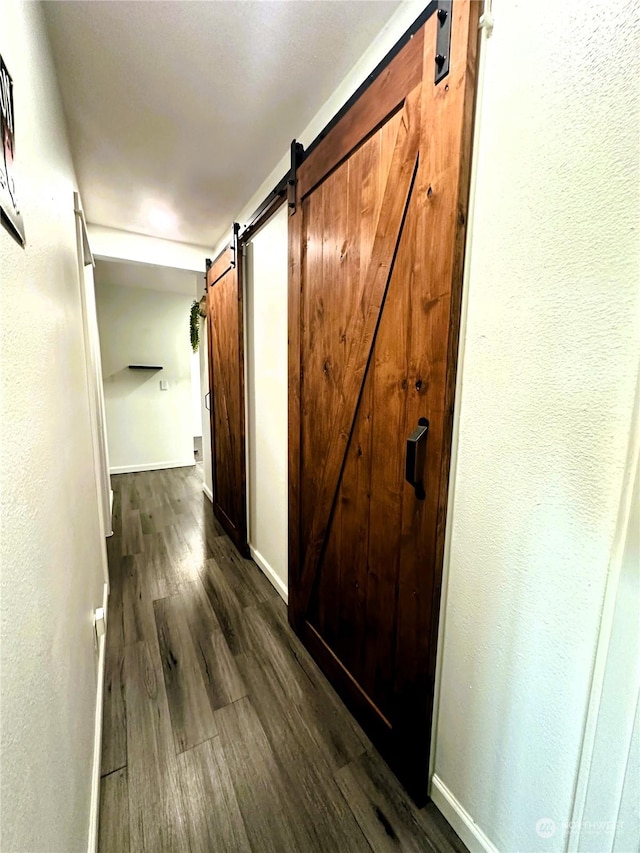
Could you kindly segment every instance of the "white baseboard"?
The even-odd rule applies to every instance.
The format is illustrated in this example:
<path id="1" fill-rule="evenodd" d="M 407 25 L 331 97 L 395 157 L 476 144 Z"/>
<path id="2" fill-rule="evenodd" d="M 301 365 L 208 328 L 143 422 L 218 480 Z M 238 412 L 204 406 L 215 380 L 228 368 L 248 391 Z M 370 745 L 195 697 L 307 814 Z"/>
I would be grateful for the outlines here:
<path id="1" fill-rule="evenodd" d="M 103 607 L 105 615 L 105 633 L 99 638 L 96 701 L 94 732 L 94 747 L 91 789 L 88 848 L 88 853 L 96 853 L 98 841 L 100 794 L 101 760 L 103 717 L 104 683 L 106 647 L 106 632 L 108 621 L 108 584 L 105 582 L 103 590 Z"/>
<path id="2" fill-rule="evenodd" d="M 203 491 L 207 498 L 213 503 L 213 494 L 210 488 L 203 481 Z"/>
<path id="3" fill-rule="evenodd" d="M 150 471 L 161 470 L 180 467 L 192 467 L 196 465 L 194 457 L 190 457 L 185 460 L 180 460 L 134 465 L 116 466 L 110 468 L 110 474 L 135 473 Z"/>
<path id="4" fill-rule="evenodd" d="M 288 604 L 288 589 L 285 583 L 260 553 L 254 547 L 249 544 L 249 548 L 251 556 L 256 563 L 261 569 L 285 602 Z"/>
<path id="5" fill-rule="evenodd" d="M 434 803 L 450 824 L 471 853 L 500 853 L 497 849 L 447 787 L 435 773 L 431 781 L 430 796 Z"/>

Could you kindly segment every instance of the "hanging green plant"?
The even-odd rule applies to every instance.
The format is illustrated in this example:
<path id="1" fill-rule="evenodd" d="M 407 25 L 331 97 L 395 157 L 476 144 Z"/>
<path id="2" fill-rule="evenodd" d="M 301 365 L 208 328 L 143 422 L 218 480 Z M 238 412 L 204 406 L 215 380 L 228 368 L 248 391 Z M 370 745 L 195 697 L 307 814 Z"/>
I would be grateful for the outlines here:
<path id="1" fill-rule="evenodd" d="M 194 353 L 198 351 L 199 343 L 199 328 L 200 306 L 198 301 L 194 300 L 191 306 L 190 313 L 190 340 L 192 349 Z"/>

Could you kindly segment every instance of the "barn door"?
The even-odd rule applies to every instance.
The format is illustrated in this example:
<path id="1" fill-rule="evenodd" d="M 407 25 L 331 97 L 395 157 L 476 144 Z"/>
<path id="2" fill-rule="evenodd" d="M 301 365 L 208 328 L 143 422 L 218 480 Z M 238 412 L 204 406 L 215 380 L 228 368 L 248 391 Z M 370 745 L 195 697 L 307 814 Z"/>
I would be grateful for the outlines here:
<path id="1" fill-rule="evenodd" d="M 207 277 L 207 306 L 210 407 L 212 458 L 213 505 L 215 514 L 240 552 L 246 554 L 245 443 L 244 403 L 243 320 L 242 288 L 239 266 L 241 260 L 237 245 L 237 227 L 234 226 L 234 237 L 229 247 L 221 253 L 213 263 L 208 262 Z"/>
<path id="2" fill-rule="evenodd" d="M 290 245 L 290 618 L 294 627 L 412 795 L 419 801 L 426 798 L 429 748 L 455 378 L 475 80 L 478 4 L 456 0 L 428 19 L 341 118 L 306 155 L 294 146 L 294 159 L 302 159 L 295 172 L 289 222 Z M 451 25 L 450 72 L 442 77 L 439 38 L 441 28 Z"/>

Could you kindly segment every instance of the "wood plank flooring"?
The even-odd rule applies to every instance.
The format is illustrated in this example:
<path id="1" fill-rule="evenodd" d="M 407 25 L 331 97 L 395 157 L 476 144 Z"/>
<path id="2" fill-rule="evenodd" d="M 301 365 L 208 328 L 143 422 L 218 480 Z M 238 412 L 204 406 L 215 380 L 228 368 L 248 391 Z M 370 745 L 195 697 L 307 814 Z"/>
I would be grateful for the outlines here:
<path id="1" fill-rule="evenodd" d="M 253 562 L 240 557 L 213 517 L 211 505 L 202 492 L 201 474 L 197 467 L 112 476 L 114 495 L 114 534 L 108 541 L 111 592 L 108 617 L 99 845 L 100 853 L 187 851 L 210 853 L 245 851 L 280 853 L 422 851 L 461 852 L 467 850 L 433 805 L 417 810 L 290 629 L 283 602 Z"/>

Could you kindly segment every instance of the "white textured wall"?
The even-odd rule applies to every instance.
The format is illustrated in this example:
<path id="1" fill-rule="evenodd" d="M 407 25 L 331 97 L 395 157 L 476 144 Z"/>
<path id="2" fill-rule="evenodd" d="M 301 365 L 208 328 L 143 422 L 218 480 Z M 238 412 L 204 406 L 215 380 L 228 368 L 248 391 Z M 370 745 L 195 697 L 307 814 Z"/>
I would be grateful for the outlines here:
<path id="1" fill-rule="evenodd" d="M 247 352 L 246 357 L 247 384 L 248 500 L 249 544 L 257 560 L 281 594 L 286 595 L 288 575 L 288 458 L 287 444 L 288 392 L 287 356 L 288 212 L 285 204 L 256 235 L 249 246 L 246 285 Z"/>
<path id="2" fill-rule="evenodd" d="M 450 523 L 450 552 L 435 760 L 436 774 L 498 850 L 563 851 L 570 819 L 604 594 L 625 473 L 640 344 L 640 258 L 639 105 L 640 7 L 634 2 L 584 0 L 532 3 L 494 0 L 495 32 L 487 43 L 467 292 L 468 308 L 460 382 L 457 459 Z M 536 834 L 536 821 L 551 817 L 558 829 L 549 839 Z"/>
<path id="3" fill-rule="evenodd" d="M 91 611 L 102 604 L 104 542 L 101 538 L 90 423 L 73 206 L 75 179 L 39 4 L 8 0 L 1 5 L 0 51 L 13 77 L 20 195 L 28 244 L 24 250 L 0 227 L 1 419 L 0 461 L 1 479 L 1 672 L 0 849 L 5 852 L 80 851 L 87 850 L 96 689 L 96 664 Z"/>
<path id="4" fill-rule="evenodd" d="M 110 264 L 96 275 L 96 295 L 101 347 L 110 465 L 113 473 L 129 470 L 146 470 L 194 464 L 191 377 L 191 351 L 188 332 L 189 313 L 192 297 L 184 294 L 154 291 L 144 288 L 114 286 L 108 279 Z M 129 370 L 128 364 L 162 365 L 162 371 Z M 160 391 L 160 380 L 168 381 L 168 390 Z"/>

